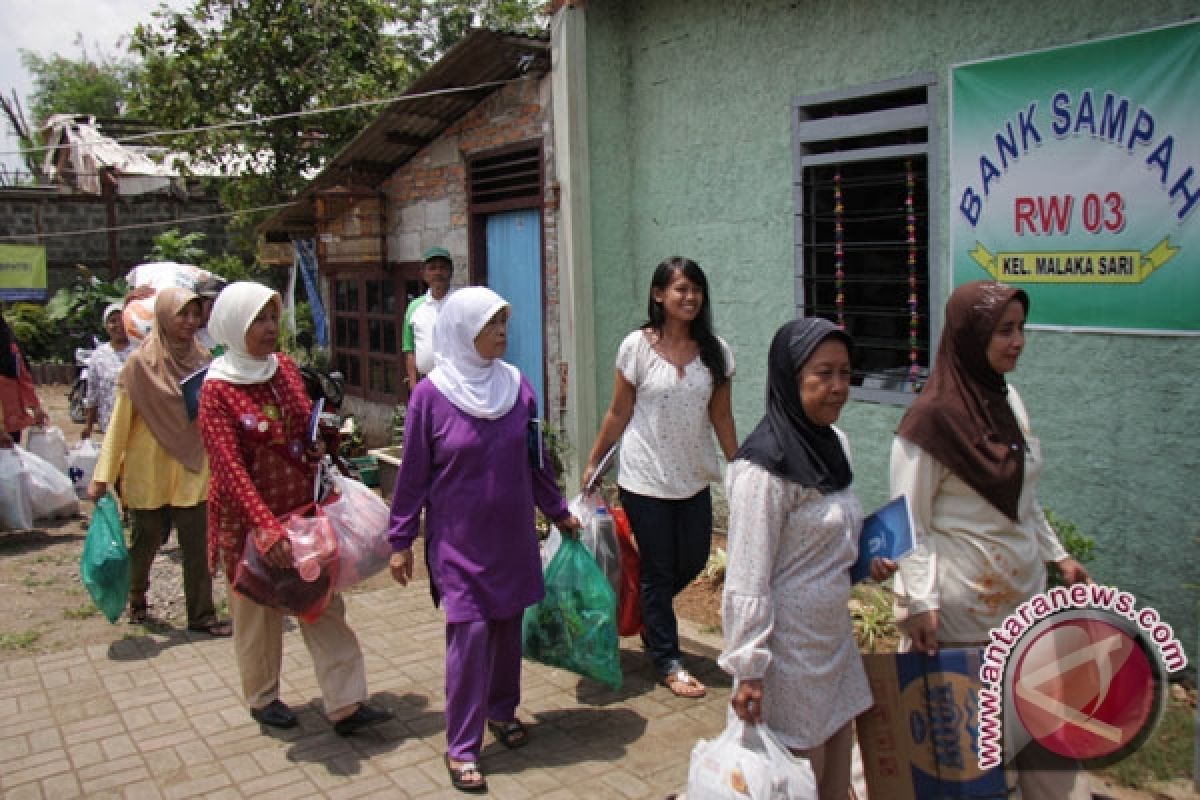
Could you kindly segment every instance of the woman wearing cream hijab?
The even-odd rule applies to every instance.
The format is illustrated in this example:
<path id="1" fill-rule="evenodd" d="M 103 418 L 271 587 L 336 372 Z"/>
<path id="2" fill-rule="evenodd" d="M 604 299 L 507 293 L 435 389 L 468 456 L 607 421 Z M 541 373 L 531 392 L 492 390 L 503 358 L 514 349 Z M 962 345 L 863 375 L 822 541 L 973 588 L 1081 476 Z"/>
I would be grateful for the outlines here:
<path id="1" fill-rule="evenodd" d="M 229 637 L 230 625 L 218 619 L 213 601 L 211 578 L 206 565 L 206 498 L 210 471 L 196 424 L 188 416 L 179 381 L 205 366 L 209 357 L 193 339 L 201 316 L 199 297 L 187 289 L 171 288 L 158 292 L 155 303 L 155 326 L 142 345 L 130 355 L 118 376 L 115 404 L 89 491 L 91 499 L 98 499 L 118 480 L 121 499 L 129 510 L 132 531 L 131 551 L 130 622 L 145 623 L 148 617 L 147 593 L 151 566 L 163 539 L 162 532 L 175 525 L 182 554 L 188 630 Z"/>

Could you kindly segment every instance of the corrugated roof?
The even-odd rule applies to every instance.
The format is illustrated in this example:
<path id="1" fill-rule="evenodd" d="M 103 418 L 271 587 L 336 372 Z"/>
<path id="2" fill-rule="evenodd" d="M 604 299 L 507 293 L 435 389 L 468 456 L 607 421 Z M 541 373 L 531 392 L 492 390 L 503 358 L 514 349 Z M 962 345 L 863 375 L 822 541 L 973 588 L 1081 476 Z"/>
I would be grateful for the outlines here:
<path id="1" fill-rule="evenodd" d="M 515 79 L 525 74 L 541 75 L 550 70 L 549 37 L 477 29 L 469 34 L 403 92 L 412 99 L 398 100 L 385 108 L 376 119 L 338 153 L 312 181 L 298 193 L 292 205 L 275 213 L 257 228 L 260 234 L 310 234 L 315 231 L 314 193 L 343 184 L 369 188 L 376 187 L 459 118 L 499 87 L 485 84 Z M 427 96 L 431 92 L 462 87 L 465 91 Z"/>

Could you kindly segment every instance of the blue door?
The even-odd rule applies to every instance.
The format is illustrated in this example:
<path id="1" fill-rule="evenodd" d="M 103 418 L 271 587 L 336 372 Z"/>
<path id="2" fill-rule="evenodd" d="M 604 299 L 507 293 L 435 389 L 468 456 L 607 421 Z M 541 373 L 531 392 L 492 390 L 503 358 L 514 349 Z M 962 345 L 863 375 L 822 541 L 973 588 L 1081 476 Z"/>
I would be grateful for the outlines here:
<path id="1" fill-rule="evenodd" d="M 536 208 L 490 215 L 486 222 L 486 265 L 489 287 L 509 301 L 512 311 L 508 328 L 508 342 L 505 360 L 518 367 L 537 392 L 539 415 L 544 416 L 543 396 L 544 392 L 543 324 L 540 214 Z"/>

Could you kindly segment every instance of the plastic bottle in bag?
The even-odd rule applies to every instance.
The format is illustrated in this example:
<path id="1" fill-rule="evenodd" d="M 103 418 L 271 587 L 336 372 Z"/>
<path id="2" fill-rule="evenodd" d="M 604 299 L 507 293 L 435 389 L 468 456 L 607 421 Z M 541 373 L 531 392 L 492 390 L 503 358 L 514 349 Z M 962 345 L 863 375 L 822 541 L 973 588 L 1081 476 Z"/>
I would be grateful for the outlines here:
<path id="1" fill-rule="evenodd" d="M 600 504 L 594 510 L 590 525 L 589 537 L 585 542 L 613 588 L 615 596 L 620 594 L 620 562 L 614 521 L 606 506 Z"/>

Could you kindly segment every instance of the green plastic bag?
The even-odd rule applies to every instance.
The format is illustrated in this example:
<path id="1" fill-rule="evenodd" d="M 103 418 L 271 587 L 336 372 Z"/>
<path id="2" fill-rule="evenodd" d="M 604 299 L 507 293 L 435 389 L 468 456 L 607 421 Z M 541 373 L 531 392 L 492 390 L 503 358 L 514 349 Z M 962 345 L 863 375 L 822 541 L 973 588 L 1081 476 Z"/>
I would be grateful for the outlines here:
<path id="1" fill-rule="evenodd" d="M 605 575 L 586 548 L 578 539 L 563 537 L 562 543 L 545 570 L 545 597 L 540 603 L 527 609 L 523 617 L 522 632 L 524 655 L 545 664 L 563 668 L 618 689 L 622 685 L 616 617 L 616 597 Z"/>
<path id="2" fill-rule="evenodd" d="M 130 587 L 130 558 L 125 543 L 122 525 L 116 502 L 109 493 L 97 501 L 89 526 L 80 562 L 80 572 L 82 580 L 95 604 L 111 623 L 115 623 L 125 607 Z"/>

